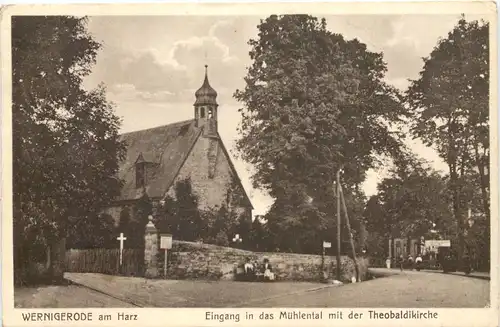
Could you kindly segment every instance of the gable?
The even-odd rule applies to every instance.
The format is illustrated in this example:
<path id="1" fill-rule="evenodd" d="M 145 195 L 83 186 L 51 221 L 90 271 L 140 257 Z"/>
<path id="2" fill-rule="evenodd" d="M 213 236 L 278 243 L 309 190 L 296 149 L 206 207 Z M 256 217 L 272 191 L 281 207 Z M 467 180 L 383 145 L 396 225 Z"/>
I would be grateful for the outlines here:
<path id="1" fill-rule="evenodd" d="M 232 173 L 234 180 L 240 188 L 240 192 L 242 193 L 251 209 L 255 209 L 254 208 L 246 191 L 237 172 L 229 154 L 222 140 L 220 140 L 220 142 L 221 148 L 228 163 Z"/>
<path id="2" fill-rule="evenodd" d="M 120 164 L 118 176 L 124 183 L 118 200 L 131 200 L 140 198 L 144 191 L 151 197 L 161 197 L 172 183 L 190 152 L 200 134 L 201 130 L 196 127 L 193 120 L 191 120 L 124 134 L 120 136 L 120 140 L 126 143 L 127 150 L 125 158 Z M 135 164 L 138 159 L 148 163 L 148 181 L 144 188 L 136 188 L 136 175 Z"/>
<path id="3" fill-rule="evenodd" d="M 233 188 L 236 181 L 236 191 L 243 197 L 242 206 L 249 209 L 253 209 L 252 205 L 242 185 L 237 173 L 224 145 L 220 138 L 214 138 L 200 137 L 197 140 L 186 160 L 172 184 L 168 194 L 175 197 L 175 184 L 179 181 L 190 178 L 192 188 L 194 193 L 198 196 L 199 206 L 201 208 L 206 209 L 227 204 L 227 196 L 229 188 Z"/>

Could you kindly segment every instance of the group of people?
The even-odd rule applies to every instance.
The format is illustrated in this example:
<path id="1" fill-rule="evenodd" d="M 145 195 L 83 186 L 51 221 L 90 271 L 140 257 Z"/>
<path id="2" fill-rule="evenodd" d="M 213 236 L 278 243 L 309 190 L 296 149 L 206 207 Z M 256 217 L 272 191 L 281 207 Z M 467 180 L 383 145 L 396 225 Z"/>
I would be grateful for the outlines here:
<path id="1" fill-rule="evenodd" d="M 411 255 L 409 255 L 406 261 L 407 266 L 411 271 L 415 268 L 418 272 L 421 268 L 423 260 L 421 255 L 419 253 L 415 259 L 415 261 Z M 402 271 L 403 271 L 405 264 L 405 260 L 402 254 L 399 259 L 399 266 L 401 270 Z"/>
<path id="2" fill-rule="evenodd" d="M 252 262 L 250 258 L 246 258 L 246 261 L 243 267 L 243 272 L 245 280 L 249 281 L 260 280 L 267 281 L 271 281 L 275 280 L 275 276 L 268 258 L 264 256 L 262 265 L 259 265 L 256 261 Z"/>

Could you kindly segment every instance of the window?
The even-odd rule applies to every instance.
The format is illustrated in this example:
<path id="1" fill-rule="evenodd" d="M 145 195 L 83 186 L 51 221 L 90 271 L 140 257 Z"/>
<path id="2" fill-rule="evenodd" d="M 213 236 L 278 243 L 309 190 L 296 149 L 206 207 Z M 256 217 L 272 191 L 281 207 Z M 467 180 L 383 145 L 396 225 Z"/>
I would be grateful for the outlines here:
<path id="1" fill-rule="evenodd" d="M 136 164 L 136 188 L 139 188 L 144 187 L 145 183 L 145 164 L 143 163 L 140 163 Z"/>
<path id="2" fill-rule="evenodd" d="M 213 113 L 212 109 L 209 109 L 208 114 L 208 118 L 211 119 L 213 118 Z"/>
<path id="3" fill-rule="evenodd" d="M 201 113 L 200 117 L 203 118 L 205 117 L 205 108 L 203 107 L 199 108 L 201 109 Z"/>

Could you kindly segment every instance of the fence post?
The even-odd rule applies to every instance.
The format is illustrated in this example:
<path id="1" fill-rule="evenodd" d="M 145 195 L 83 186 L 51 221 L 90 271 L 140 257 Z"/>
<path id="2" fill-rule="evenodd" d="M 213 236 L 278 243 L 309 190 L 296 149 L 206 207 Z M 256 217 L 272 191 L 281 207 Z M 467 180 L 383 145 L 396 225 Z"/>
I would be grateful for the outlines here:
<path id="1" fill-rule="evenodd" d="M 66 261 L 65 259 L 66 253 L 66 237 L 62 237 L 50 243 L 51 251 L 51 261 L 49 269 L 51 273 L 53 282 L 59 283 L 63 282 L 64 278 L 64 273 L 66 269 L 65 265 Z"/>
<path id="2" fill-rule="evenodd" d="M 152 221 L 153 218 L 150 214 L 148 224 L 146 225 L 145 234 L 145 246 L 144 250 L 145 270 L 145 277 L 150 278 L 154 278 L 158 276 L 158 266 L 157 261 L 158 245 L 158 241 L 157 230 L 155 226 Z"/>

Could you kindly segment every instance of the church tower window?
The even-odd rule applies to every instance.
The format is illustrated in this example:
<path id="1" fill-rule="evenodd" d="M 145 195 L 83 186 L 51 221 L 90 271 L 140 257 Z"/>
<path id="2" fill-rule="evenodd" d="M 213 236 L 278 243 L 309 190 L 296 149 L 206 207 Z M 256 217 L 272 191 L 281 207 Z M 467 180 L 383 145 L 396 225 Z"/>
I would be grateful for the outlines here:
<path id="1" fill-rule="evenodd" d="M 201 113 L 200 117 L 203 118 L 205 118 L 205 108 L 203 107 L 199 108 L 201 109 Z"/>

